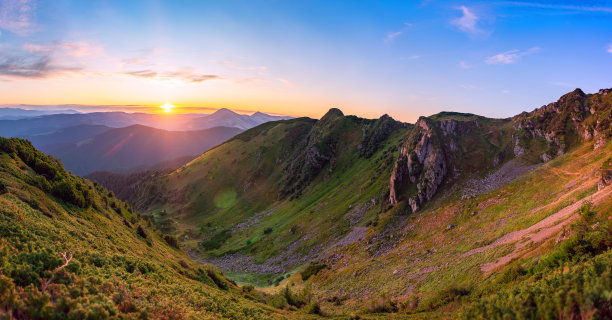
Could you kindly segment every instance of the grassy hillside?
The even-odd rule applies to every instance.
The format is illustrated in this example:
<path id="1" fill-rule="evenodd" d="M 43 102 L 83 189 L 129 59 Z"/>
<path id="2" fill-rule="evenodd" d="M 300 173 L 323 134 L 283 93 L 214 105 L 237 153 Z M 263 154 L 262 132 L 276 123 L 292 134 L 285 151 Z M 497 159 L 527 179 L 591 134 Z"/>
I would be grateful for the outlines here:
<path id="1" fill-rule="evenodd" d="M 146 165 L 150 165 L 184 156 L 195 156 L 231 138 L 243 130 L 230 127 L 218 127 L 197 131 L 168 131 L 140 125 L 134 125 L 128 127 L 111 129 L 88 139 L 68 143 L 45 146 L 42 150 L 63 160 L 67 169 L 81 175 L 90 173 L 99 170 L 110 170 L 131 168 Z"/>
<path id="2" fill-rule="evenodd" d="M 58 161 L 35 150 L 28 141 L 0 138 L 0 265 L 0 319 L 70 319 L 135 318 L 170 319 L 194 318 L 201 319 L 258 319 L 287 318 L 281 312 L 256 301 L 264 301 L 261 295 L 237 287 L 212 266 L 195 263 L 177 247 L 176 239 L 162 235 L 128 205 L 100 186 L 67 173 Z"/>
<path id="3" fill-rule="evenodd" d="M 446 112 L 419 119 L 415 125 L 400 123 L 387 116 L 372 120 L 346 115 L 334 108 L 319 120 L 303 118 L 269 123 L 247 131 L 173 172 L 149 172 L 122 187 L 122 196 L 144 212 L 164 233 L 176 236 L 194 258 L 218 265 L 234 281 L 259 285 L 279 299 L 273 305 L 288 308 L 296 307 L 283 293 L 288 287 L 295 292 L 310 291 L 324 314 L 339 316 L 429 318 L 496 318 L 545 317 L 551 314 L 589 314 L 602 319 L 610 300 L 609 268 L 600 262 L 610 257 L 610 186 L 598 191 L 597 186 L 612 157 L 607 121 L 612 104 L 607 93 L 588 95 L 576 90 L 548 106 L 508 119 L 490 119 L 470 114 Z M 537 298 L 538 293 L 558 294 L 555 299 Z"/>

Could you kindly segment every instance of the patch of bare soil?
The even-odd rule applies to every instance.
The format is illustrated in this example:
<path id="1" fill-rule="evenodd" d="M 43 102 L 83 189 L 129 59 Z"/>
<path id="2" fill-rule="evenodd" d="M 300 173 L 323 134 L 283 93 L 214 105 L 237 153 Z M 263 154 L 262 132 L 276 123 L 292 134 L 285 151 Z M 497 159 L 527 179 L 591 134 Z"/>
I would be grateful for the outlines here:
<path id="1" fill-rule="evenodd" d="M 577 211 L 585 201 L 590 201 L 595 205 L 599 204 L 602 200 L 612 196 L 612 187 L 607 187 L 586 198 L 580 200 L 560 210 L 537 223 L 527 228 L 509 233 L 499 238 L 489 245 L 473 249 L 463 254 L 462 257 L 467 257 L 473 254 L 481 252 L 505 244 L 516 242 L 513 252 L 501 258 L 494 262 L 484 264 L 480 267 L 484 274 L 488 274 L 495 269 L 522 255 L 521 249 L 525 248 L 530 243 L 539 243 L 552 237 L 560 232 L 574 220 L 578 217 Z"/>

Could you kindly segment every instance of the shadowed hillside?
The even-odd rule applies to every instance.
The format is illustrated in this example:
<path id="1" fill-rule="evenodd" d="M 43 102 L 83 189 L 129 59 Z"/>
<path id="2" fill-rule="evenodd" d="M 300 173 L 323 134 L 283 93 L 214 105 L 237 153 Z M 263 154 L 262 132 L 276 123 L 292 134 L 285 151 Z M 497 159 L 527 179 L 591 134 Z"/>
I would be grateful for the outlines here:
<path id="1" fill-rule="evenodd" d="M 44 146 L 42 150 L 62 159 L 67 169 L 81 175 L 100 170 L 124 169 L 146 165 L 150 165 L 184 156 L 195 156 L 225 141 L 240 132 L 240 128 L 220 127 L 198 131 L 168 131 L 137 125 L 128 127 L 108 130 L 91 138 L 71 143 Z"/>

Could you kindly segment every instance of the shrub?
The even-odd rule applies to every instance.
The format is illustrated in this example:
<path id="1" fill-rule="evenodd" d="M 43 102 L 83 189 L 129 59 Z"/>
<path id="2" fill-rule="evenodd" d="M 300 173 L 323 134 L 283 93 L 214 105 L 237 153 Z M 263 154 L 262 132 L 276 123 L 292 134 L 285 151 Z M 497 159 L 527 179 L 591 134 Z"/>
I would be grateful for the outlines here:
<path id="1" fill-rule="evenodd" d="M 207 250 L 212 250 L 219 249 L 231 236 L 231 231 L 229 230 L 224 230 L 216 234 L 210 239 L 201 243 L 202 246 Z"/>
<path id="2" fill-rule="evenodd" d="M 391 300 L 384 295 L 383 294 L 380 298 L 371 300 L 368 304 L 366 312 L 373 313 L 393 313 L 398 311 L 397 303 Z"/>
<path id="3" fill-rule="evenodd" d="M 327 267 L 325 264 L 321 264 L 311 263 L 301 274 L 302 280 L 304 281 L 308 280 L 311 276 L 318 274 L 321 270 Z"/>
<path id="4" fill-rule="evenodd" d="M 223 290 L 227 290 L 230 288 L 224 278 L 215 271 L 213 270 L 207 269 L 206 271 L 207 275 L 211 278 L 218 288 Z"/>
<path id="5" fill-rule="evenodd" d="M 179 243 L 178 239 L 174 236 L 170 235 L 164 235 L 164 237 L 163 237 L 166 243 L 167 243 L 171 246 L 175 248 L 179 248 Z"/>
<path id="6" fill-rule="evenodd" d="M 268 228 L 265 228 L 263 233 L 266 235 L 270 234 L 271 232 L 272 234 L 273 229 L 270 227 L 266 227 Z"/>
<path id="7" fill-rule="evenodd" d="M 148 237 L 147 233 L 144 228 L 140 225 L 137 228 L 137 234 L 141 237 L 145 239 L 149 238 Z"/>
<path id="8" fill-rule="evenodd" d="M 310 304 L 307 309 L 307 313 L 310 314 L 323 315 L 319 304 L 318 302 L 314 302 Z"/>

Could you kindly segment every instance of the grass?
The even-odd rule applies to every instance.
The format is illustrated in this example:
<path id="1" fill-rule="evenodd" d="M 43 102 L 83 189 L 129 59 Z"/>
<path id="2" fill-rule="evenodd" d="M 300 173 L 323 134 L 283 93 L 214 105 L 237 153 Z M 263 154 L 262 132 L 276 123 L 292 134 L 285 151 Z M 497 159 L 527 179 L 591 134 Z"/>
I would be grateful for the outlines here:
<path id="1" fill-rule="evenodd" d="M 282 274 L 253 274 L 235 270 L 226 273 L 230 280 L 264 286 L 279 283 L 264 290 L 273 297 L 272 304 L 290 308 L 278 293 L 288 285 L 295 291 L 311 286 L 321 312 L 329 316 L 345 317 L 371 303 L 375 305 L 383 292 L 387 295 L 381 308 L 374 308 L 369 312 L 386 311 L 393 300 L 398 313 L 392 316 L 444 318 L 448 314 L 456 315 L 462 307 L 502 289 L 509 289 L 511 281 L 498 282 L 499 277 L 523 279 L 520 270 L 552 251 L 554 239 L 535 244 L 521 239 L 524 246 L 519 257 L 489 274 L 483 274 L 482 267 L 515 251 L 515 243 L 508 243 L 465 257 L 468 250 L 486 246 L 506 234 L 529 227 L 570 204 L 596 192 L 597 174 L 612 152 L 612 143 L 594 151 L 592 143 L 578 143 L 570 133 L 563 136 L 570 147 L 567 152 L 502 187 L 466 200 L 461 199 L 461 185 L 472 178 L 481 178 L 493 170 L 493 159 L 510 160 L 513 156 L 513 121 L 480 117 L 468 114 L 442 113 L 431 117 L 430 123 L 454 120 L 463 128 L 462 134 L 453 137 L 458 149 L 447 156 L 453 167 L 438 194 L 417 213 L 410 214 L 405 199 L 418 186 L 405 187 L 404 200 L 394 207 L 388 207 L 389 177 L 401 148 L 419 142 L 409 140 L 414 127 L 401 127 L 377 143 L 378 148 L 365 158 L 359 148 L 372 121 L 350 117 L 338 118 L 337 114 L 317 127 L 312 120 L 301 119 L 272 123 L 209 151 L 186 166 L 152 183 L 160 185 L 163 202 L 150 202 L 149 213 L 166 209 L 177 222 L 176 235 L 180 239 L 189 233 L 190 239 L 186 244 L 205 258 L 234 253 L 247 256 L 256 264 L 266 263 L 275 265 L 294 276 L 277 281 Z M 283 193 L 287 176 L 292 177 L 291 164 L 309 143 L 311 137 L 322 153 L 331 156 L 313 177 L 299 179 L 304 185 L 296 189 L 301 195 L 294 200 Z M 522 143 L 529 150 L 521 160 L 528 164 L 540 162 L 539 156 L 551 147 L 544 140 L 523 135 Z M 356 227 L 364 227 L 366 235 L 343 247 L 331 247 Z M 328 268 L 309 273 L 308 262 L 322 256 Z M 597 212 L 606 212 L 611 206 L 608 200 L 596 207 Z M 434 137 L 444 139 L 440 128 L 435 124 Z M 338 120 L 338 131 L 331 124 Z M 363 317 L 380 317 L 373 313 Z"/>

